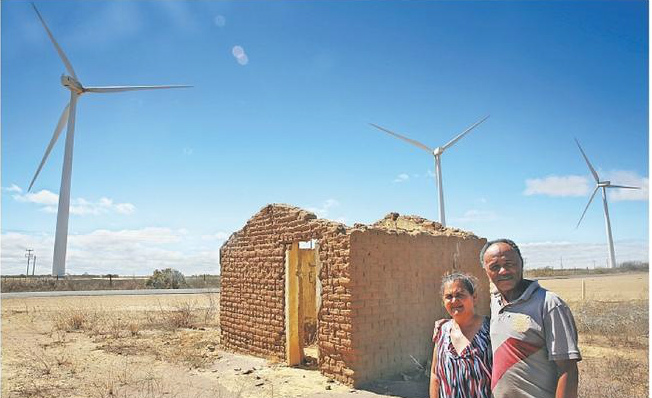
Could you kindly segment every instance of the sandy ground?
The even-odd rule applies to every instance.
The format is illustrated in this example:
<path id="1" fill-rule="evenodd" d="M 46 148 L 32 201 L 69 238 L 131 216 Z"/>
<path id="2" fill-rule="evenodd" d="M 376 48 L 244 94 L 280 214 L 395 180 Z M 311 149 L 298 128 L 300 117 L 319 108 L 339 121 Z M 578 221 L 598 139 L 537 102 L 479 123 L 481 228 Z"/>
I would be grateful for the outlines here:
<path id="1" fill-rule="evenodd" d="M 258 358 L 230 353 L 219 349 L 219 314 L 215 312 L 218 301 L 218 294 L 196 295 L 122 296 L 2 299 L 2 397 L 9 397 L 258 397 L 377 397 L 397 395 L 405 397 L 424 396 L 427 386 L 424 382 L 380 381 L 364 390 L 355 390 L 328 379 L 317 371 L 290 367 Z M 193 328 L 168 328 L 168 324 L 175 314 L 194 313 Z M 76 317 L 84 321 L 78 330 L 62 324 Z"/>
<path id="2" fill-rule="evenodd" d="M 640 299 L 648 300 L 649 296 L 649 273 L 633 273 L 631 274 L 622 274 L 598 276 L 549 279 L 539 280 L 539 283 L 544 287 L 556 293 L 566 301 L 576 301 L 582 299 L 582 281 L 584 281 L 585 299 L 591 300 L 610 301 L 635 300 Z"/>
<path id="3" fill-rule="evenodd" d="M 218 293 L 188 295 L 63 297 L 2 299 L 2 397 L 188 397 L 192 398 L 227 397 L 377 397 L 398 396 L 407 398 L 427 396 L 427 382 L 413 382 L 382 380 L 362 389 L 355 390 L 328 379 L 315 370 L 288 367 L 273 361 L 226 352 L 220 349 Z M 645 342 L 618 348 L 605 339 L 595 338 L 588 339 L 580 334 L 580 345 L 584 359 L 580 364 L 580 381 L 597 385 L 610 365 L 617 369 L 626 366 L 630 369 L 622 373 L 631 375 L 647 368 L 648 348 Z M 586 278 L 585 285 L 588 297 L 598 297 L 604 301 L 626 301 L 648 296 L 648 273 Z M 568 302 L 576 302 L 581 296 L 581 279 L 541 280 L 542 285 L 558 293 Z M 638 385 L 639 396 L 647 396 L 648 384 L 639 374 L 621 382 Z M 625 356 L 619 362 L 609 365 L 611 359 Z"/>

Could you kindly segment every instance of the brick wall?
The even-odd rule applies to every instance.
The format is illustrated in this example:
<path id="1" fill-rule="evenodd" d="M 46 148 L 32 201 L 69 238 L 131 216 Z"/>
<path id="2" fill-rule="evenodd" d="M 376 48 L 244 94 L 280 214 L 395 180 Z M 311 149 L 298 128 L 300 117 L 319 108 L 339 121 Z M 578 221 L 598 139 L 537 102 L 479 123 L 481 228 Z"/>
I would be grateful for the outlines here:
<path id="1" fill-rule="evenodd" d="M 347 249 L 343 247 L 347 239 L 337 240 L 338 236 L 345 236 L 346 231 L 342 224 L 317 219 L 314 214 L 292 206 L 273 204 L 265 207 L 252 217 L 241 230 L 234 233 L 220 249 L 221 279 L 220 312 L 221 342 L 225 348 L 262 357 L 272 357 L 284 360 L 286 339 L 285 330 L 285 259 L 286 251 L 293 242 L 325 239 L 332 242 L 323 245 L 321 251 L 328 254 L 328 259 L 321 255 L 322 270 L 335 270 L 344 262 L 336 257 L 348 255 Z M 323 287 L 324 291 L 331 291 L 329 283 L 334 282 L 327 277 Z"/>
<path id="2" fill-rule="evenodd" d="M 417 217 L 400 217 L 394 213 L 370 227 L 363 225 L 347 228 L 341 224 L 319 219 L 313 214 L 291 206 L 274 204 L 266 206 L 249 220 L 241 230 L 233 234 L 220 250 L 222 286 L 220 300 L 222 345 L 227 348 L 258 356 L 286 359 L 285 282 L 285 254 L 294 242 L 316 239 L 318 243 L 320 301 L 317 336 L 319 352 L 319 368 L 322 373 L 346 384 L 358 386 L 372 380 L 414 368 L 410 354 L 423 363 L 430 357 L 432 328 L 434 321 L 446 315 L 438 293 L 443 272 L 454 269 L 469 271 L 478 277 L 480 283 L 478 307 L 480 313 L 489 314 L 488 283 L 478 262 L 478 254 L 485 241 L 462 231 L 442 228 L 439 224 Z"/>
<path id="3" fill-rule="evenodd" d="M 415 370 L 415 365 L 409 354 L 423 364 L 432 356 L 431 336 L 435 320 L 447 316 L 439 295 L 441 278 L 445 272 L 455 269 L 474 274 L 479 279 L 478 302 L 478 313 L 489 315 L 488 281 L 479 264 L 478 255 L 485 241 L 470 234 L 464 234 L 391 230 L 374 228 L 352 231 L 350 252 L 351 306 L 352 350 L 356 353 L 349 365 L 354 371 L 354 385 L 358 386 L 375 379 L 395 375 L 401 371 Z"/>
<path id="4" fill-rule="evenodd" d="M 349 234 L 328 237 L 320 242 L 319 252 L 321 264 L 320 280 L 322 284 L 321 301 L 321 307 L 319 311 L 318 336 L 319 357 L 319 368 L 322 373 L 337 380 L 349 385 L 354 385 L 354 374 L 351 364 L 356 356 L 352 347 L 351 308 L 351 277 L 349 269 L 350 257 Z"/>

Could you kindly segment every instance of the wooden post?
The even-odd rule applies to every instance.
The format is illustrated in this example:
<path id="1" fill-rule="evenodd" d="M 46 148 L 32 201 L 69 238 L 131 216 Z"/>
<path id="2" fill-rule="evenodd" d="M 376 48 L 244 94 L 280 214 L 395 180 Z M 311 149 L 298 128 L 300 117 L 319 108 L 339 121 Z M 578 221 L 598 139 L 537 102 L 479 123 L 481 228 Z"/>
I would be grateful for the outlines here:
<path id="1" fill-rule="evenodd" d="M 585 281 L 582 277 L 581 282 L 581 299 L 584 300 L 585 300 L 586 295 L 585 282 Z"/>

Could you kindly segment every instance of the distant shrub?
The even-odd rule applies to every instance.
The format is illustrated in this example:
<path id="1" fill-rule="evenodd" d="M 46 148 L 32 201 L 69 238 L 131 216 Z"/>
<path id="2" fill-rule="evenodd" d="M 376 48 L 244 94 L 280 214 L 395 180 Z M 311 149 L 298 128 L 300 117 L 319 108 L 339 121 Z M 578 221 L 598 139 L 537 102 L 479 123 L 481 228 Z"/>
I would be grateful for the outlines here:
<path id="1" fill-rule="evenodd" d="M 628 261 L 620 264 L 620 268 L 621 268 L 628 271 L 648 271 L 649 269 L 649 264 L 648 262 L 636 261 Z"/>
<path id="2" fill-rule="evenodd" d="M 153 274 L 146 282 L 146 286 L 150 288 L 159 289 L 177 289 L 183 287 L 187 287 L 184 275 L 179 271 L 171 268 L 167 268 L 162 270 L 155 270 Z"/>

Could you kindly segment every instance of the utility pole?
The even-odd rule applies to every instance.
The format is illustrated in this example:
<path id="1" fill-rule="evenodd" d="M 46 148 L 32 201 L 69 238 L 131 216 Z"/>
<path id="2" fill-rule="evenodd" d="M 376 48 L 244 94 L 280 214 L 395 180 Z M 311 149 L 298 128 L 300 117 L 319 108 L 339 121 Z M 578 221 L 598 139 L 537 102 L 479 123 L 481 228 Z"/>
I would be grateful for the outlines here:
<path id="1" fill-rule="evenodd" d="M 31 259 L 31 258 L 35 256 L 32 254 L 33 250 L 34 249 L 26 249 L 27 254 L 26 252 L 25 256 L 27 259 L 27 265 L 26 276 L 29 276 L 29 267 Z"/>

